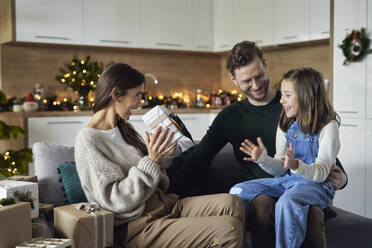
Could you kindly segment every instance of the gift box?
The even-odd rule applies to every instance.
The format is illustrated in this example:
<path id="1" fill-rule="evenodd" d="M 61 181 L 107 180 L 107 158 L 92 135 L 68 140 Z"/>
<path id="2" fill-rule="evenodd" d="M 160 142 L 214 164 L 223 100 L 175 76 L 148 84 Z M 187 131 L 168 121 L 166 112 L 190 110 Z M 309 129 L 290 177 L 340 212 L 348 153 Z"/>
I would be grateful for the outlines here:
<path id="1" fill-rule="evenodd" d="M 14 247 L 19 244 L 23 242 L 31 240 L 32 238 L 31 218 L 30 213 L 30 203 L 23 202 L 19 202 L 14 204 L 5 206 L 0 208 L 0 224 L 0 247 L 3 248 Z"/>
<path id="2" fill-rule="evenodd" d="M 105 210 L 101 208 L 96 210 L 95 209 L 83 208 L 77 209 L 79 204 L 68 205 L 54 208 L 54 229 L 56 237 L 67 238 L 71 239 L 73 248 L 98 247 L 104 247 L 113 246 L 114 215 L 112 212 Z M 86 204 L 87 207 L 90 204 Z"/>
<path id="3" fill-rule="evenodd" d="M 7 178 L 7 180 L 21 181 L 32 182 L 36 183 L 38 182 L 37 180 L 37 176 L 31 176 L 15 175 L 17 176 L 12 176 Z"/>
<path id="4" fill-rule="evenodd" d="M 170 118 L 169 119 L 170 113 L 164 106 L 158 105 L 157 105 L 145 114 L 142 118 L 144 122 L 152 132 L 159 126 L 163 128 L 167 127 L 169 128 L 169 132 L 174 132 L 174 135 L 172 139 L 169 143 L 169 145 L 170 145 L 179 139 L 183 137 L 183 135 L 180 131 L 180 127 Z"/>
<path id="5" fill-rule="evenodd" d="M 33 247 L 58 248 L 63 248 L 70 247 L 71 245 L 71 240 L 69 239 L 49 238 L 35 238 L 30 241 L 22 243 L 22 244 L 16 246 L 16 248 L 26 248 Z"/>
<path id="6" fill-rule="evenodd" d="M 15 198 L 14 193 L 18 191 L 18 192 L 23 194 L 31 198 L 32 202 L 31 209 L 31 218 L 37 218 L 39 215 L 39 201 L 38 184 L 36 183 L 22 181 L 4 180 L 0 182 L 0 199 L 3 198 Z M 16 201 L 21 201 L 18 199 L 16 199 Z"/>

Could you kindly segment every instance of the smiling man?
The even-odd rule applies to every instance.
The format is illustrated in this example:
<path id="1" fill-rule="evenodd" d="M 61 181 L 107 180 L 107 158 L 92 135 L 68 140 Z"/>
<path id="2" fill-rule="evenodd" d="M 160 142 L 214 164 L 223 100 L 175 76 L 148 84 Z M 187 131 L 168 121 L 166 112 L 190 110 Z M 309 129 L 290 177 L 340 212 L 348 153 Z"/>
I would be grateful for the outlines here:
<path id="1" fill-rule="evenodd" d="M 238 86 L 247 98 L 226 107 L 219 113 L 200 143 L 173 160 L 173 164 L 168 171 L 171 185 L 169 191 L 185 196 L 218 193 L 222 190 L 212 172 L 210 162 L 221 149 L 229 142 L 233 147 L 235 158 L 243 168 L 242 181 L 273 176 L 260 169 L 259 165 L 253 162 L 244 161 L 245 154 L 239 150 L 244 139 L 255 141 L 260 136 L 266 146 L 269 156 L 274 156 L 276 132 L 279 118 L 282 108 L 280 101 L 281 96 L 279 92 L 270 88 L 269 83 L 268 67 L 261 51 L 254 42 L 244 41 L 235 45 L 228 54 L 226 60 L 226 67 L 233 83 Z M 259 196 L 252 201 L 248 212 L 251 226 L 253 226 L 252 233 L 252 240 L 254 247 L 275 247 L 274 212 L 275 200 L 269 197 Z M 310 207 L 308 218 L 307 236 L 302 247 L 325 247 L 324 218 L 322 210 L 318 207 Z M 339 189 L 345 185 L 347 181 L 346 175 L 336 165 L 332 170 L 328 179 L 333 185 L 335 189 Z"/>

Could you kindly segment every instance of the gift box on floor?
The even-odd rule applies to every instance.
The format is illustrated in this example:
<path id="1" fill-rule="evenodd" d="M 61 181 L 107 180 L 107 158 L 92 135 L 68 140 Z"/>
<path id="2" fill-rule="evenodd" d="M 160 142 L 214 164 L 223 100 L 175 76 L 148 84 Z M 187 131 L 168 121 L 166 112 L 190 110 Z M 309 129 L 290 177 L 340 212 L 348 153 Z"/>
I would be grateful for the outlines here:
<path id="1" fill-rule="evenodd" d="M 82 208 L 78 209 L 76 208 L 82 204 L 73 204 L 54 208 L 54 229 L 56 237 L 67 238 L 72 239 L 72 248 L 99 247 L 104 247 L 113 246 L 114 215 L 112 212 L 105 210 L 101 208 L 97 210 L 89 212 L 89 208 Z M 87 202 L 86 206 L 89 206 Z"/>
<path id="2" fill-rule="evenodd" d="M 14 247 L 19 244 L 23 242 L 28 241 L 32 239 L 32 233 L 30 211 L 30 203 L 23 202 L 19 202 L 14 204 L 5 206 L 0 208 L 0 247 Z"/>
<path id="3" fill-rule="evenodd" d="M 29 176 L 19 175 L 15 175 L 17 176 L 12 176 L 7 178 L 7 180 L 21 181 L 32 182 L 36 183 L 38 182 L 37 180 L 37 176 Z"/>
<path id="4" fill-rule="evenodd" d="M 33 247 L 58 248 L 63 248 L 70 247 L 71 243 L 71 240 L 69 239 L 49 238 L 35 238 L 30 241 L 22 243 L 22 244 L 16 246 L 16 248 L 26 248 Z"/>
<path id="5" fill-rule="evenodd" d="M 39 215 L 39 201 L 38 184 L 36 183 L 22 181 L 4 180 L 0 182 L 0 199 L 3 198 L 15 198 L 14 196 L 15 192 L 18 192 L 31 198 L 32 202 L 31 209 L 31 218 L 37 218 Z M 16 199 L 17 202 L 20 199 Z"/>

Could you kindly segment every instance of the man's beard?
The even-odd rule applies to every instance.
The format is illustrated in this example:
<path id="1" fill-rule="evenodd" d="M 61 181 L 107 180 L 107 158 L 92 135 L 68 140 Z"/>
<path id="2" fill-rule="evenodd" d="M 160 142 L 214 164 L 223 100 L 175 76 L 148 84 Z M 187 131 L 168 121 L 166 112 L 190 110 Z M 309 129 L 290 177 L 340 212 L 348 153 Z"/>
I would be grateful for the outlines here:
<path id="1" fill-rule="evenodd" d="M 256 101 L 263 101 L 266 97 L 268 93 L 269 87 L 269 79 L 266 79 L 261 88 L 263 88 L 263 92 L 262 96 L 256 97 L 258 96 L 255 96 L 247 90 L 242 90 L 245 95 L 250 99 Z"/>

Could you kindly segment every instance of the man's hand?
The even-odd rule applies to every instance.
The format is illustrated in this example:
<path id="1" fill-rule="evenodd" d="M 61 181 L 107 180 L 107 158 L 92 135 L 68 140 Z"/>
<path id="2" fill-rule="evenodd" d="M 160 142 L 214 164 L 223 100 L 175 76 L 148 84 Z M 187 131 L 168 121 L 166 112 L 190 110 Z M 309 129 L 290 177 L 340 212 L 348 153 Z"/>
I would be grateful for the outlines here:
<path id="1" fill-rule="evenodd" d="M 244 157 L 243 160 L 248 161 L 252 161 L 256 162 L 260 157 L 263 151 L 266 149 L 260 137 L 258 137 L 257 140 L 258 146 L 251 142 L 250 140 L 246 139 L 241 143 L 241 145 L 240 150 L 246 154 L 250 156 L 251 157 Z"/>
<path id="2" fill-rule="evenodd" d="M 339 167 L 334 164 L 333 164 L 330 172 L 328 177 L 326 181 L 330 182 L 333 186 L 335 191 L 339 189 L 345 185 L 347 181 L 347 177 L 346 176 Z"/>

